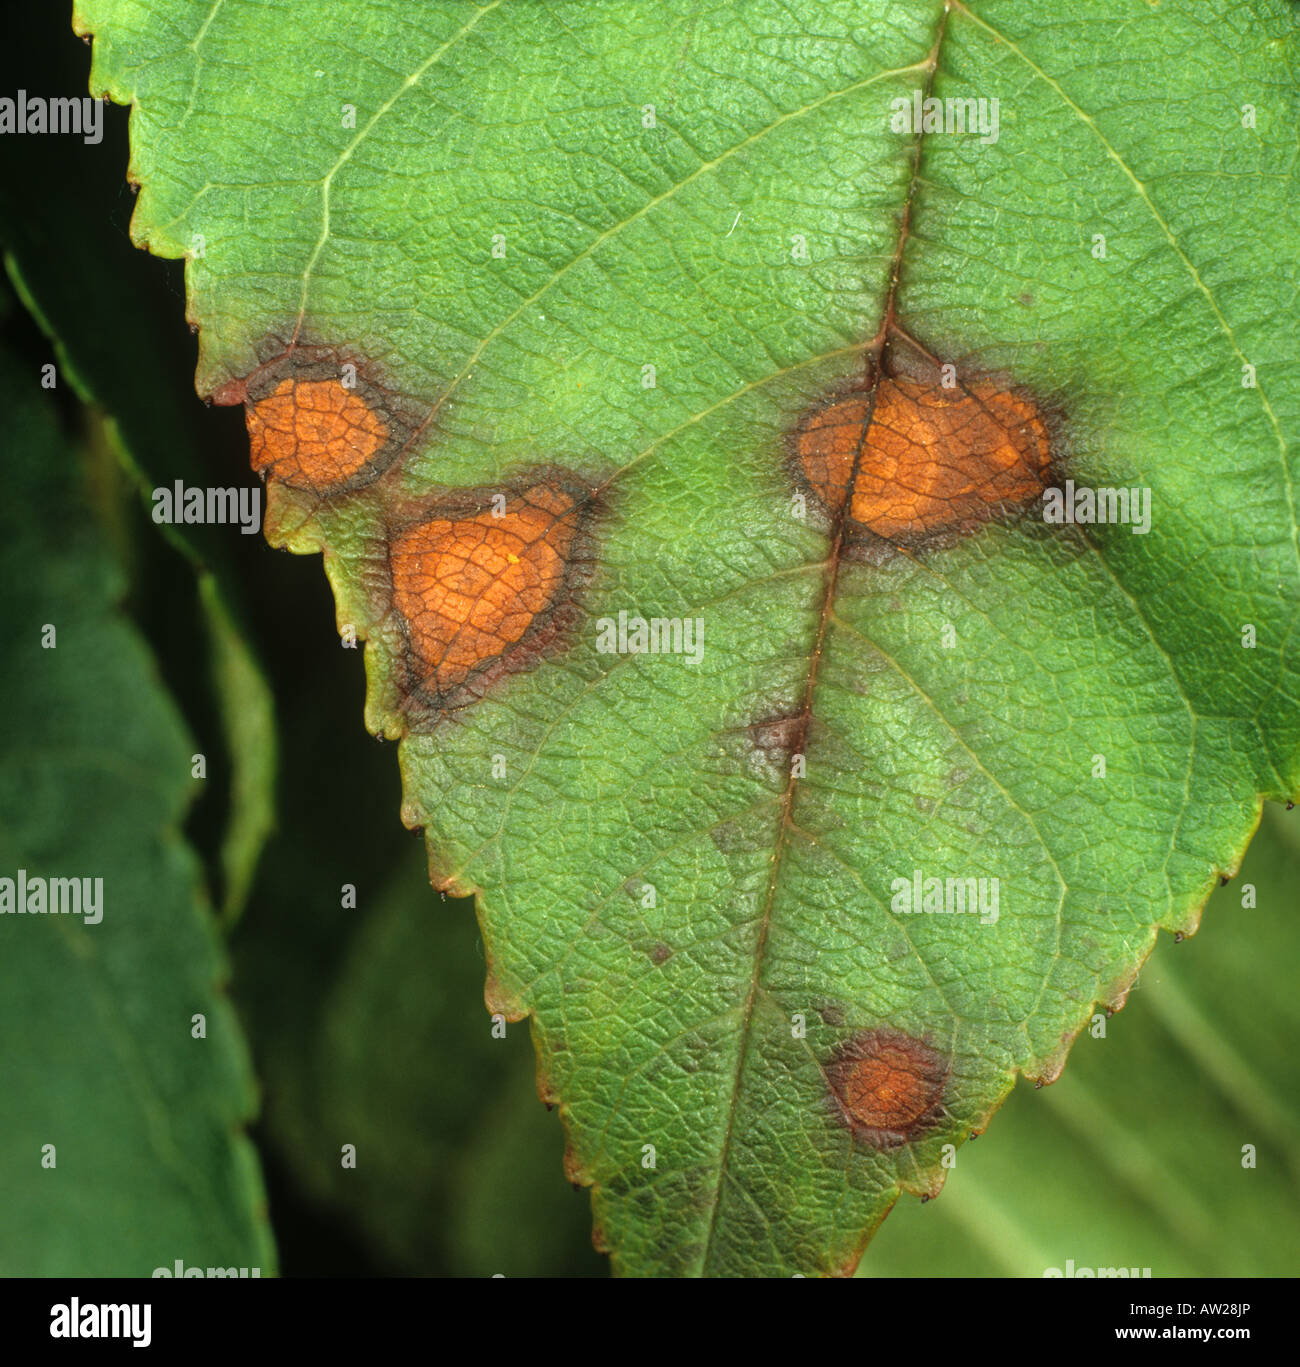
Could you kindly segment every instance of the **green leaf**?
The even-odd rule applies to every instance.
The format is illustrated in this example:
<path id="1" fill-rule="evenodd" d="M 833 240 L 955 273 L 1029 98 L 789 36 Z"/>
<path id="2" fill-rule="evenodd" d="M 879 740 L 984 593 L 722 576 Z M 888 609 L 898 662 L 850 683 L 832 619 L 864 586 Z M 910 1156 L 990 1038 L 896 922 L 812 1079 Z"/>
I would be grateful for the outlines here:
<path id="1" fill-rule="evenodd" d="M 256 1158 L 240 1127 L 253 1115 L 255 1096 L 242 1039 L 220 986 L 226 969 L 194 857 L 178 830 L 191 796 L 191 741 L 139 635 L 119 614 L 123 577 L 110 557 L 86 489 L 86 477 L 38 386 L 37 365 L 6 350 L 0 354 L 0 398 L 6 418 L 6 495 L 0 510 L 0 624 L 6 642 L 2 687 L 7 717 L 0 746 L 0 877 L 7 879 L 11 910 L 18 880 L 101 880 L 96 913 L 0 915 L 0 1032 L 6 1040 L 0 1070 L 6 1122 L 0 1130 L 0 1268 L 10 1275 L 145 1276 L 180 1259 L 188 1266 L 257 1267 L 270 1276 L 274 1261 Z M 204 1019 L 204 1038 L 194 1038 L 196 1016 Z"/>
<path id="2" fill-rule="evenodd" d="M 125 243 L 100 238 L 100 250 L 88 251 L 83 237 L 85 217 L 106 214 L 121 189 L 116 173 L 98 153 L 106 149 L 62 138 L 51 144 L 36 138 L 14 139 L 13 171 L 0 190 L 0 235 L 8 277 L 28 311 L 53 344 L 61 377 L 83 401 L 105 411 L 104 434 L 108 445 L 147 510 L 152 513 L 154 488 L 180 480 L 190 487 L 208 484 L 195 448 L 196 401 L 172 384 L 179 357 L 165 354 L 141 304 L 142 269 Z M 228 922 L 238 918 L 263 847 L 273 827 L 277 743 L 271 694 L 245 632 L 224 528 L 164 523 L 157 530 L 184 560 L 195 579 L 195 605 L 210 660 L 214 702 L 229 759 L 231 795 L 220 850 L 222 912 Z M 49 186 L 37 200 L 22 190 L 36 179 Z"/>
<path id="3" fill-rule="evenodd" d="M 259 663 L 231 609 L 216 575 L 201 572 L 198 582 L 200 608 L 208 640 L 213 681 L 232 768 L 229 814 L 221 842 L 220 859 L 223 876 L 221 910 L 227 924 L 237 919 L 244 908 L 263 849 L 276 824 L 275 799 L 278 747 L 273 698 Z"/>
<path id="4" fill-rule="evenodd" d="M 594 1187 L 599 1240 L 623 1272 L 733 1274 L 847 1271 L 900 1191 L 937 1191 L 944 1148 L 983 1128 L 1018 1074 L 1050 1081 L 1098 1002 L 1119 1005 L 1160 929 L 1190 933 L 1217 874 L 1235 868 L 1266 799 L 1294 795 L 1300 779 L 1296 628 L 1294 287 L 1281 267 L 1295 252 L 1295 15 L 1281 0 L 1017 4 L 869 3 L 422 5 L 190 7 L 173 0 L 81 0 L 77 24 L 96 37 L 92 87 L 131 104 L 137 242 L 187 262 L 190 315 L 201 325 L 200 393 L 254 406 L 254 458 L 271 471 L 268 534 L 295 551 L 324 549 L 341 625 L 367 637 L 368 725 L 402 741 L 406 823 L 426 826 L 437 885 L 478 895 L 493 1011 L 532 1018 L 542 1069 L 568 1126 L 570 1174 Z M 965 417 L 1020 403 L 1017 440 L 1051 441 L 1052 480 L 1151 490 L 1151 525 L 1053 526 L 1032 511 L 1010 517 L 968 447 L 932 450 L 924 479 L 959 468 L 988 503 L 952 534 L 871 537 L 834 507 L 803 517 L 789 443 L 830 397 L 857 383 L 871 434 L 852 443 L 866 481 L 891 434 L 934 440 L 875 411 L 909 383 L 940 405 L 942 363 L 952 363 Z M 432 579 L 471 538 L 494 549 L 493 492 L 526 568 L 493 568 L 498 585 L 535 574 L 528 635 L 465 683 L 453 665 L 482 639 L 439 640 Z M 898 901 L 915 875 L 999 880 L 999 917 L 910 915 Z M 603 652 L 601 622 L 619 616 L 704 621 L 703 655 Z M 890 127 L 915 95 L 986 102 L 986 135 Z M 339 442 L 283 444 L 288 399 L 336 413 Z M 532 541 L 541 502 L 561 576 Z M 913 480 L 880 467 L 885 504 Z"/>

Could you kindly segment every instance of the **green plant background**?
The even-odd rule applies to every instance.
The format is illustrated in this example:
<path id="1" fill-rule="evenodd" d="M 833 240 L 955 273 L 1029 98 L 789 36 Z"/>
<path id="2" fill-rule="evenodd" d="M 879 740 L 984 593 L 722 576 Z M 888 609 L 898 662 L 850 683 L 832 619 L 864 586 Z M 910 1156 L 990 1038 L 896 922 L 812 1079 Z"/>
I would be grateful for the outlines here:
<path id="1" fill-rule="evenodd" d="M 194 360 L 174 269 L 138 256 L 125 241 L 124 115 L 112 110 L 103 148 L 11 146 L 0 223 L 13 294 L 6 315 L 14 412 L 27 405 L 76 457 L 102 528 L 97 576 L 126 585 L 121 623 L 153 652 L 157 691 L 119 697 L 123 732 L 184 727 L 214 760 L 212 780 L 191 809 L 185 833 L 210 893 L 170 913 L 207 944 L 224 908 L 231 989 L 253 1066 L 196 1064 L 152 1022 L 143 1026 L 141 1065 L 147 1076 L 174 1075 L 197 1095 L 228 1095 L 227 1118 L 249 1113 L 251 1076 L 260 1082 L 263 1112 L 252 1134 L 263 1163 L 282 1270 L 602 1275 L 606 1264 L 590 1250 L 588 1201 L 563 1180 L 559 1125 L 535 1100 L 532 1048 L 522 1025 L 494 1041 L 482 1003 L 483 956 L 469 905 L 429 894 L 421 845 L 400 831 L 394 755 L 362 732 L 360 661 L 338 650 L 329 595 L 315 563 L 271 554 L 256 537 L 209 545 L 162 537 L 143 512 L 137 478 L 226 484 L 247 479 L 240 421 L 186 400 Z M 1061 1264 L 1152 1266 L 1153 1274 L 1289 1272 L 1300 1248 L 1295 1158 L 1296 1016 L 1288 943 L 1297 857 L 1295 821 L 1270 808 L 1238 881 L 1213 895 L 1200 934 L 1179 946 L 1162 941 L 1104 1040 L 1082 1038 L 1061 1081 L 1040 1093 L 1021 1085 L 977 1145 L 963 1147 L 942 1198 L 924 1206 L 906 1197 L 865 1258 L 860 1275 L 1037 1274 Z M 0 1216 L 0 1270 L 94 1272 L 93 1249 L 119 1249 L 125 1271 L 169 1261 L 273 1264 L 264 1241 L 261 1180 L 238 1156 L 243 1141 L 180 1144 L 199 1184 L 223 1169 L 238 1192 L 217 1217 L 197 1203 L 173 1225 L 157 1222 L 157 1155 L 84 1082 L 87 1057 L 68 1028 L 70 1053 L 33 1083 L 12 1040 L 86 1011 L 77 983 L 55 964 L 39 965 L 38 991 L 17 994 L 34 961 L 8 940 L 0 949 L 0 997 L 21 1007 L 0 1060 L 0 1107 L 73 1112 L 110 1158 L 119 1186 L 61 1163 L 58 1202 L 28 1143 L 0 1151 L 7 1218 Z M 57 22 L 33 19 L 27 70 L 5 86 L 81 88 L 86 55 Z M 50 525 L 31 571 L 53 593 L 69 572 L 53 538 L 66 505 L 31 494 L 22 526 Z M 15 421 L 6 437 L 7 487 L 32 490 L 32 471 L 57 468 Z M 138 984 L 169 973 L 175 934 L 122 949 Z M 266 832 L 273 777 L 254 763 L 273 724 L 281 754 L 273 835 Z M 34 815 L 74 839 L 66 802 L 51 792 Z M 56 358 L 66 383 L 52 396 L 35 385 L 43 361 Z M 222 620 L 249 649 L 235 657 L 220 648 Z M 357 1170 L 339 1168 L 343 1143 L 358 1145 Z M 261 717 L 251 743 L 230 717 Z M 1239 906 L 1244 882 L 1258 887 L 1257 908 Z M 80 681 L 88 706 L 100 694 L 88 669 Z M 1241 1145 L 1257 1145 L 1258 1167 L 1242 1169 Z M 358 888 L 356 910 L 340 905 L 343 884 Z"/>

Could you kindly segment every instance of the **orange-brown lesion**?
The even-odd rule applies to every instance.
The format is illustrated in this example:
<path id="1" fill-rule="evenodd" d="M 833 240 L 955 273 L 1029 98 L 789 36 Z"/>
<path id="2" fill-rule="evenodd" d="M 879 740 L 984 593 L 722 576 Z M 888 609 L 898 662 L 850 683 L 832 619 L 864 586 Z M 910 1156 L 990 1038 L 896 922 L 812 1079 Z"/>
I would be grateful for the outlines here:
<path id="1" fill-rule="evenodd" d="M 827 1068 L 827 1077 L 841 1120 L 857 1137 L 881 1149 L 895 1148 L 931 1129 L 941 1119 L 948 1068 L 944 1059 L 924 1040 L 884 1027 L 863 1032 L 840 1048 Z"/>
<path id="2" fill-rule="evenodd" d="M 873 389 L 846 395 L 814 412 L 797 432 L 796 452 L 803 477 L 832 518 L 847 512 L 849 532 L 864 528 L 882 538 L 908 543 L 939 533 L 966 530 L 1008 508 L 1027 505 L 1040 497 L 1050 477 L 1051 453 L 1047 423 L 1031 398 L 985 379 L 949 389 L 909 377 L 881 377 Z"/>
<path id="3" fill-rule="evenodd" d="M 248 407 L 246 419 L 250 442 L 250 457 L 253 470 L 295 486 L 326 492 L 351 481 L 362 472 L 391 439 L 389 425 L 355 389 L 346 388 L 338 378 L 321 379 L 285 378 L 268 394 Z"/>
<path id="4" fill-rule="evenodd" d="M 421 692 L 443 699 L 481 670 L 506 658 L 561 596 L 584 513 L 581 495 L 553 484 L 537 484 L 507 498 L 499 516 L 489 507 L 459 515 L 434 516 L 395 533 L 389 546 L 394 605 L 405 626 L 408 646 Z"/>
<path id="5" fill-rule="evenodd" d="M 899 1050 L 886 1048 L 879 1057 L 857 1060 L 844 1077 L 844 1100 L 848 1109 L 859 1122 L 874 1128 L 895 1131 L 909 1129 L 934 1102 L 919 1069 Z"/>

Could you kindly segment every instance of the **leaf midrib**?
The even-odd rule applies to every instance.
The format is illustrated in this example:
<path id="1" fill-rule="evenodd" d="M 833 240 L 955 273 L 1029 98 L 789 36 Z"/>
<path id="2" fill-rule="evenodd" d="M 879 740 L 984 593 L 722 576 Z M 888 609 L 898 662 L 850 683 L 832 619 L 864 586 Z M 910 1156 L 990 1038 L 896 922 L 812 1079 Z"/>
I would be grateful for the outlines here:
<path id="1" fill-rule="evenodd" d="M 710 1207 L 709 1224 L 701 1256 L 701 1271 L 707 1273 L 712 1255 L 734 1129 L 737 1106 L 753 1034 L 752 1017 L 757 998 L 774 903 L 790 835 L 794 798 L 798 781 L 794 771 L 793 757 L 805 752 L 821 658 L 832 615 L 851 503 L 851 494 L 846 494 L 834 519 L 825 573 L 825 584 L 796 736 L 789 749 L 790 772 L 781 802 L 767 887 L 754 955 L 754 965 L 740 1023 L 740 1039 L 718 1166 L 718 1178 Z M 894 321 L 904 251 L 909 238 L 912 211 L 917 189 L 924 129 L 917 129 L 911 145 L 912 168 L 900 213 L 898 233 L 880 327 L 864 348 L 870 387 L 865 391 L 867 411 L 854 455 L 847 485 L 849 492 L 854 488 L 874 413 L 881 370 L 880 361 Z M 951 8 L 949 0 L 945 1 L 930 51 L 919 69 L 925 72 L 922 99 L 930 95 Z"/>

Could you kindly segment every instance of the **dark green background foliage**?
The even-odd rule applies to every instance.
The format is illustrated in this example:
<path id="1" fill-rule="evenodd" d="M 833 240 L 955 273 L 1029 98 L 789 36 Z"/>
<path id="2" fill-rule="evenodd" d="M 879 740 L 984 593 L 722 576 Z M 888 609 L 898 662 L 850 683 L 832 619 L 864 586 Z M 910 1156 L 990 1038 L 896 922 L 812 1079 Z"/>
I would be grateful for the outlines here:
<path id="1" fill-rule="evenodd" d="M 181 271 L 130 246 L 125 111 L 108 109 L 104 143 L 10 138 L 1 145 L 0 236 L 7 270 L 0 369 L 5 474 L 0 547 L 0 868 L 103 873 L 110 901 L 101 927 L 0 919 L 0 1273 L 146 1273 L 159 1264 L 262 1266 L 264 1273 L 605 1274 L 607 1264 L 591 1250 L 589 1201 L 564 1179 L 560 1123 L 538 1103 L 527 1026 L 494 1040 L 483 1004 L 484 955 L 471 905 L 429 891 L 423 845 L 402 829 L 395 749 L 365 734 L 361 655 L 340 649 L 330 594 L 315 558 L 283 555 L 233 529 L 158 529 L 147 516 L 147 490 L 179 478 L 203 486 L 251 483 L 241 416 L 204 407 L 193 394 L 196 345 L 185 327 Z M 1059 1083 L 1041 1092 L 1021 1083 L 978 1144 L 961 1148 L 941 1199 L 925 1206 L 906 1196 L 863 1260 L 861 1275 L 1041 1274 L 1050 1266 L 1150 1266 L 1153 1275 L 1287 1273 L 1300 1255 L 1300 1181 L 1293 1145 L 1300 1089 L 1293 942 L 1300 817 L 1270 806 L 1238 880 L 1211 896 L 1200 933 L 1177 947 L 1163 936 L 1123 1011 L 1080 1040 Z M 81 93 L 89 58 L 56 5 L 10 29 L 0 92 Z M 39 650 L 39 624 L 59 623 L 58 651 Z M 190 781 L 191 753 L 208 756 L 208 780 Z M 208 1041 L 190 1039 L 194 1011 L 209 1015 Z M 40 366 L 58 364 L 58 389 L 39 388 Z M 58 1168 L 41 1170 L 40 1145 L 58 1144 Z M 340 1168 L 341 1145 L 357 1145 L 357 1169 Z M 1257 1167 L 1242 1168 L 1242 1146 L 1256 1146 Z"/>

